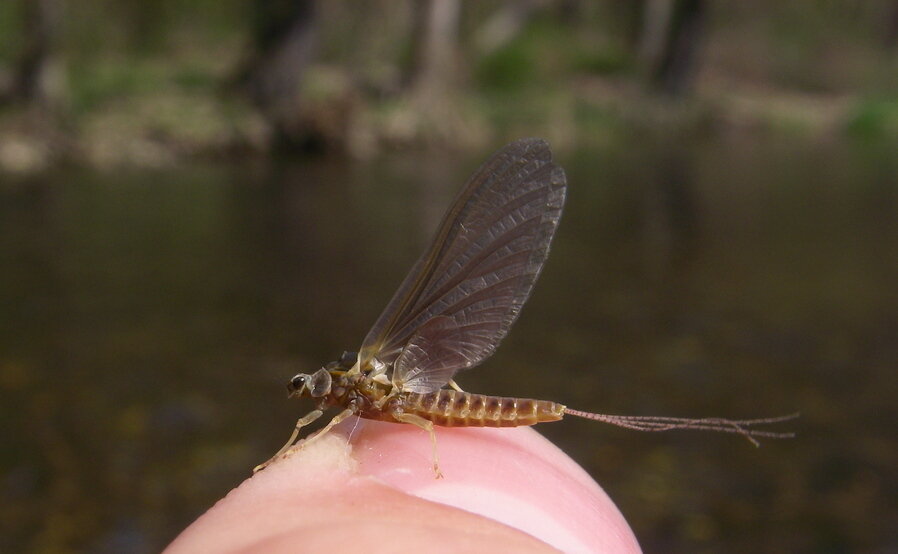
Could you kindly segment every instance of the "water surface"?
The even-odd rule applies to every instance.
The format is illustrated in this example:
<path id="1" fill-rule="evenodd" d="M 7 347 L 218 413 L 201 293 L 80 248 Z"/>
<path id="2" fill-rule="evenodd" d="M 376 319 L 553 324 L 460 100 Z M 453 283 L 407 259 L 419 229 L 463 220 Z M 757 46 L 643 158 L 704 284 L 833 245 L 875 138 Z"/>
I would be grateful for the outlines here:
<path id="1" fill-rule="evenodd" d="M 760 450 L 735 437 L 694 433 L 642 434 L 570 419 L 538 428 L 585 466 L 618 503 L 647 552 L 843 551 L 898 547 L 895 362 L 898 358 L 898 164 L 890 148 L 850 145 L 704 144 L 681 147 L 635 143 L 598 151 L 558 153 L 569 175 L 569 200 L 548 264 L 520 319 L 493 359 L 458 380 L 469 391 L 550 399 L 590 411 L 647 415 L 753 417 L 802 411 L 797 440 L 767 442 Z M 284 382 L 299 370 L 312 370 L 358 344 L 424 245 L 451 198 L 484 156 L 468 160 L 411 153 L 361 165 L 338 160 L 267 165 L 209 164 L 158 171 L 93 172 L 72 168 L 37 177 L 0 177 L 0 413 L 0 551 L 155 551 L 281 445 L 296 417 L 309 408 L 284 398 Z"/>

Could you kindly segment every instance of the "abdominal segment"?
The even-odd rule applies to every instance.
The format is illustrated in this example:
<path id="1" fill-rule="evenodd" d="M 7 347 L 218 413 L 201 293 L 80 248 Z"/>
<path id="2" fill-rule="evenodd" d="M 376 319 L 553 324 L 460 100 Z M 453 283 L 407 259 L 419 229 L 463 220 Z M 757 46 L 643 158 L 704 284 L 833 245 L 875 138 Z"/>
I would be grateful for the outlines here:
<path id="1" fill-rule="evenodd" d="M 408 393 L 403 396 L 402 408 L 405 413 L 412 413 L 428 420 L 436 425 L 448 427 L 506 427 L 527 426 L 542 422 L 562 420 L 565 406 L 550 401 L 491 396 L 461 392 L 447 389 L 427 394 Z"/>

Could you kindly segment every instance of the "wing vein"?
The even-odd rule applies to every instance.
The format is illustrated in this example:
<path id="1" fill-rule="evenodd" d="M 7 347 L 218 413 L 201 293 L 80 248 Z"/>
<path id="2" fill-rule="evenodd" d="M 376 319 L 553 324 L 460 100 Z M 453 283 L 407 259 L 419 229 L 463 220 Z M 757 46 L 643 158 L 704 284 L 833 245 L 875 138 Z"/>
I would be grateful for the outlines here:
<path id="1" fill-rule="evenodd" d="M 360 350 L 360 364 L 365 369 L 374 357 L 392 366 L 392 382 L 411 392 L 431 392 L 445 385 L 457 370 L 475 366 L 491 355 L 514 321 L 529 295 L 545 260 L 561 214 L 566 191 L 565 173 L 553 163 L 548 145 L 540 139 L 523 139 L 510 144 L 498 152 L 472 176 L 444 217 L 430 246 L 416 263 L 366 337 Z"/>

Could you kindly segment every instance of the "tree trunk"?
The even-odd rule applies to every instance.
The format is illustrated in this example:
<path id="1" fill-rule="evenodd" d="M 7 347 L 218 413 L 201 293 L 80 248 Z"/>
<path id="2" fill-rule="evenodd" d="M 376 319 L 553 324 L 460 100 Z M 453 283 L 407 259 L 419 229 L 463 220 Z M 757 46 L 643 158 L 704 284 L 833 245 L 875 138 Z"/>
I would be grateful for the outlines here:
<path id="1" fill-rule="evenodd" d="M 255 53 L 244 68 L 239 79 L 252 100 L 260 110 L 273 129 L 278 146 L 290 148 L 301 146 L 305 139 L 301 121 L 301 85 L 305 71 L 312 60 L 316 49 L 316 8 L 314 0 L 255 0 L 254 38 Z"/>
<path id="2" fill-rule="evenodd" d="M 885 26 L 885 31 L 883 35 L 883 44 L 887 51 L 894 51 L 898 45 L 898 3 L 893 3 L 887 11 Z"/>
<path id="3" fill-rule="evenodd" d="M 38 105 L 44 108 L 56 108 L 63 102 L 65 93 L 64 74 L 57 50 L 59 29 L 62 7 L 61 0 L 24 0 L 23 11 L 24 48 L 15 65 L 11 93 L 13 99 L 22 103 Z"/>
<path id="4" fill-rule="evenodd" d="M 643 36 L 640 46 L 640 57 L 647 68 L 649 81 L 654 88 L 670 95 L 680 95 L 688 90 L 695 74 L 700 45 L 704 34 L 706 7 L 704 0 L 649 0 L 645 7 L 643 22 Z"/>
<path id="5" fill-rule="evenodd" d="M 457 73 L 458 35 L 460 12 L 460 4 L 458 0 L 416 0 L 415 7 L 413 47 L 414 63 L 407 79 L 408 86 L 416 96 L 441 96 L 455 84 Z"/>

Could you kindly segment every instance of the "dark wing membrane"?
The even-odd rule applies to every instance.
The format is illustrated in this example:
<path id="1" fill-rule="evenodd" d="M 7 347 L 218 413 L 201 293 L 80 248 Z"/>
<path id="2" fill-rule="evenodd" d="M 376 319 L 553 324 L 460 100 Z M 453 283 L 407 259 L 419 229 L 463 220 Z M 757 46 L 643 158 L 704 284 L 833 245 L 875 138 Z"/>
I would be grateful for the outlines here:
<path id="1" fill-rule="evenodd" d="M 363 342 L 359 357 L 363 367 L 375 357 L 387 364 L 397 362 L 393 382 L 402 383 L 404 389 L 425 392 L 440 389 L 457 370 L 476 365 L 491 355 L 514 321 L 527 298 L 546 258 L 551 240 L 558 223 L 565 198 L 566 182 L 563 170 L 552 163 L 548 143 L 539 139 L 523 139 L 510 144 L 498 152 L 473 175 L 444 218 L 430 247 L 416 263 Z M 438 325 L 426 323 L 437 317 L 441 318 Z M 401 365 L 396 359 L 404 355 Z"/>

